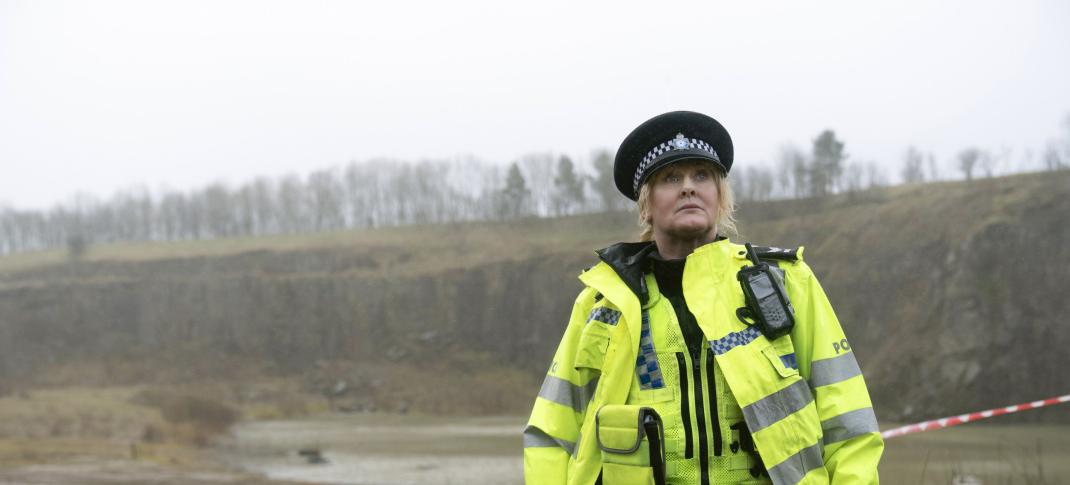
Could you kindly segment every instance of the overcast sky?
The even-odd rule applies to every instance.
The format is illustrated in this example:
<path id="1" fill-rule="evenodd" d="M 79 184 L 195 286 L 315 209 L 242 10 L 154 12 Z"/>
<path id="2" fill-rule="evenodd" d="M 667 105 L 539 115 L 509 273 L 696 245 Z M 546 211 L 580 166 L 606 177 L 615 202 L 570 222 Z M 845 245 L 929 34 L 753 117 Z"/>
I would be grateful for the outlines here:
<path id="1" fill-rule="evenodd" d="M 933 152 L 944 165 L 967 144 L 1012 152 L 1016 162 L 1060 133 L 1060 123 L 1070 112 L 1070 2 L 1062 0 L 1010 1 L 762 1 L 635 2 L 301 1 L 0 1 L 0 202 L 18 208 L 43 208 L 82 192 L 103 196 L 129 186 L 187 189 L 214 181 L 238 183 L 257 175 L 278 176 L 378 157 L 444 159 L 467 154 L 501 164 L 533 151 L 550 151 L 585 158 L 598 147 L 614 148 L 635 125 L 666 110 L 687 109 L 709 113 L 727 126 L 736 144 L 736 165 L 772 162 L 780 145 L 793 142 L 804 149 L 823 128 L 836 129 L 853 159 L 879 161 L 893 177 L 908 144 Z"/>

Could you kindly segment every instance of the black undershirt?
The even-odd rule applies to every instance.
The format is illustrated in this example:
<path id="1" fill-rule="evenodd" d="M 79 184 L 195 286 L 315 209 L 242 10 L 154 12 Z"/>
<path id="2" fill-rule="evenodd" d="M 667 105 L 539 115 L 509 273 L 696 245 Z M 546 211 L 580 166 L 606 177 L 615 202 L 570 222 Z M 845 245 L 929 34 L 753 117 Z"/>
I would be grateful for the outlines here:
<path id="1" fill-rule="evenodd" d="M 652 251 L 650 255 L 651 265 L 660 293 L 670 301 L 673 307 L 684 338 L 691 355 L 698 355 L 705 340 L 702 332 L 695 318 L 688 308 L 683 294 L 682 279 L 686 259 L 668 260 L 663 259 L 656 251 Z"/>

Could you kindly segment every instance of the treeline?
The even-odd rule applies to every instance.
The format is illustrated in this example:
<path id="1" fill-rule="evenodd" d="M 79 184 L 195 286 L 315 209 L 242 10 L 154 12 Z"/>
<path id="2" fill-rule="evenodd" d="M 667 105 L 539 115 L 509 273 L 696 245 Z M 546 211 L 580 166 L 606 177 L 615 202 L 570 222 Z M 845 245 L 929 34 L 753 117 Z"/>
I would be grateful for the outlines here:
<path id="1" fill-rule="evenodd" d="M 549 154 L 530 154 L 505 167 L 472 159 L 413 162 L 393 160 L 370 160 L 311 172 L 303 177 L 293 174 L 277 178 L 260 177 L 235 187 L 218 182 L 196 190 L 155 193 L 143 188 L 121 191 L 105 201 L 82 195 L 45 211 L 0 208 L 0 254 L 68 246 L 75 255 L 91 244 L 125 241 L 170 241 L 285 234 L 416 224 L 432 224 L 484 220 L 509 220 L 531 216 L 559 216 L 596 211 L 621 210 L 631 203 L 618 194 L 613 183 L 612 154 L 602 150 L 579 164 L 568 157 Z"/>
<path id="2" fill-rule="evenodd" d="M 790 198 L 818 197 L 834 193 L 850 193 L 890 184 L 890 178 L 881 165 L 873 161 L 851 159 L 845 149 L 845 143 L 831 130 L 825 130 L 814 139 L 808 151 L 792 145 L 782 146 L 772 166 L 764 163 L 748 164 L 732 173 L 733 188 L 740 200 L 764 200 Z M 1063 122 L 1063 136 L 1049 141 L 1043 150 L 1036 152 L 1029 150 L 1016 155 L 1008 148 L 993 150 L 976 147 L 967 147 L 959 151 L 951 158 L 940 163 L 931 152 L 925 152 L 913 146 L 906 147 L 899 162 L 898 181 L 907 184 L 956 179 L 969 181 L 977 177 L 989 177 L 1019 172 L 1064 170 L 1070 167 L 1070 115 Z"/>
<path id="3" fill-rule="evenodd" d="M 613 176 L 613 154 L 603 149 L 582 160 L 548 153 L 530 154 L 505 167 L 473 159 L 413 162 L 382 159 L 351 163 L 345 166 L 314 171 L 303 177 L 292 174 L 277 178 L 260 177 L 235 187 L 218 182 L 195 190 L 154 193 L 144 188 L 125 190 L 104 201 L 83 195 L 45 211 L 0 208 L 0 254 L 64 247 L 76 258 L 91 244 L 125 241 L 171 241 L 286 234 L 417 224 L 434 224 L 486 220 L 512 220 L 529 216 L 546 217 L 627 209 L 634 204 L 617 193 Z M 814 138 L 808 151 L 790 145 L 782 148 L 773 164 L 746 161 L 737 163 L 731 179 L 739 201 L 755 201 L 783 198 L 818 197 L 835 193 L 849 193 L 889 184 L 889 177 L 875 161 L 852 160 L 834 131 L 827 129 Z M 1066 138 L 1052 141 L 1041 154 L 1039 168 L 1030 152 L 1013 168 L 1009 150 L 994 152 L 972 147 L 961 150 L 949 165 L 965 179 L 1031 169 L 1058 170 L 1070 167 L 1070 117 L 1066 118 Z M 943 179 L 934 156 L 912 147 L 905 150 L 899 175 L 904 184 Z"/>

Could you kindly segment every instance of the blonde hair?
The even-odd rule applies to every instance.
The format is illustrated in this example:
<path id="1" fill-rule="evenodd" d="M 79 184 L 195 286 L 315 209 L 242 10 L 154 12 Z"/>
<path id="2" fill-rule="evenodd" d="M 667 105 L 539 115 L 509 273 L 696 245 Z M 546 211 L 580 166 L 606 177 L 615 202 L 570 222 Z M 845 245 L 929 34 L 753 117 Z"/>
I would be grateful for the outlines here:
<path id="1" fill-rule="evenodd" d="M 735 207 L 734 202 L 734 195 L 725 175 L 718 170 L 713 170 L 718 193 L 718 208 L 715 223 L 718 235 L 737 235 L 736 222 L 734 216 Z M 638 224 L 640 228 L 640 241 L 646 242 L 653 241 L 653 227 L 651 223 L 651 190 L 657 179 L 657 174 L 653 174 L 647 177 L 640 190 L 637 202 L 638 214 Z"/>

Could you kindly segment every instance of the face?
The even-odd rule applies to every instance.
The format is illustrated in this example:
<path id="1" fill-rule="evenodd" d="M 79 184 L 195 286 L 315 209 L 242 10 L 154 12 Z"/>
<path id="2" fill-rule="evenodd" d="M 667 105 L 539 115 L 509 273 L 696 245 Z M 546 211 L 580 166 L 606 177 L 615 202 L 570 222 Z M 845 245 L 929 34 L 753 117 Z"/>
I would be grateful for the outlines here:
<path id="1" fill-rule="evenodd" d="M 681 161 L 664 167 L 652 175 L 653 179 L 650 196 L 650 222 L 656 238 L 660 235 L 665 238 L 686 239 L 705 239 L 712 240 L 716 235 L 716 220 L 718 212 L 719 202 L 715 168 L 707 162 L 693 161 Z"/>

